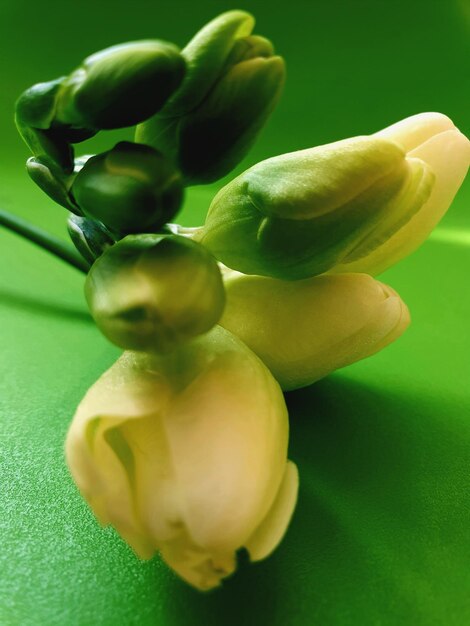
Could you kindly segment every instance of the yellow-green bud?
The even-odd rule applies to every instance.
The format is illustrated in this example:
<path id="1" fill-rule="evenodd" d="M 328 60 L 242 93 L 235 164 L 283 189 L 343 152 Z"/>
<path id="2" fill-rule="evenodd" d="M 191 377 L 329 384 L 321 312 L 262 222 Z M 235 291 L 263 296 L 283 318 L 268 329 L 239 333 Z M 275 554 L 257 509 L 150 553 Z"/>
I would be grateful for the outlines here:
<path id="1" fill-rule="evenodd" d="M 93 317 L 99 328 L 108 339 L 122 348 L 136 350 L 166 352 L 190 338 L 208 331 L 216 324 L 222 313 L 225 301 L 225 294 L 219 268 L 215 260 L 203 247 L 184 237 L 173 235 L 140 235 L 127 237 L 111 247 L 95 262 L 86 280 L 85 293 Z"/>
<path id="2" fill-rule="evenodd" d="M 435 176 L 421 159 L 408 159 L 400 146 L 386 139 L 372 136 L 353 138 L 272 158 L 255 165 L 222 189 L 212 202 L 204 229 L 198 238 L 227 266 L 248 274 L 257 274 L 292 280 L 305 278 L 328 271 L 350 255 L 366 254 L 391 236 L 418 212 L 429 196 Z"/>
<path id="3" fill-rule="evenodd" d="M 72 126 L 102 129 L 120 128 L 136 124 L 146 119 L 158 111 L 179 85 L 184 75 L 185 63 L 177 47 L 170 43 L 156 40 L 147 40 L 116 45 L 89 56 L 78 69 L 73 72 L 65 82 L 57 107 L 56 115 L 58 121 Z"/>
<path id="4" fill-rule="evenodd" d="M 221 15 L 205 26 L 182 51 L 187 65 L 186 75 L 180 87 L 170 99 L 160 113 L 137 127 L 136 140 L 160 149 L 174 158 L 182 172 L 188 184 L 208 183 L 218 179 L 231 171 L 246 154 L 278 101 L 284 84 L 285 72 L 284 62 L 280 56 L 273 56 L 273 46 L 267 39 L 250 34 L 255 21 L 251 15 L 242 11 L 230 11 Z"/>
<path id="5" fill-rule="evenodd" d="M 422 243 L 448 208 L 465 175 L 469 163 L 470 143 L 444 115 L 430 113 L 414 116 L 371 136 L 354 138 L 269 159 L 254 166 L 221 190 L 211 205 L 205 227 L 198 237 L 225 265 L 248 274 L 258 274 L 287 279 L 301 279 L 329 271 L 380 273 L 410 253 Z"/>
<path id="6" fill-rule="evenodd" d="M 77 175 L 71 189 L 74 200 L 86 216 L 99 220 L 114 232 L 122 234 L 149 232 L 156 232 L 163 224 L 172 219 L 181 206 L 184 191 L 180 174 L 168 159 L 150 147 L 129 142 L 120 142 L 112 149 L 89 159 Z"/>

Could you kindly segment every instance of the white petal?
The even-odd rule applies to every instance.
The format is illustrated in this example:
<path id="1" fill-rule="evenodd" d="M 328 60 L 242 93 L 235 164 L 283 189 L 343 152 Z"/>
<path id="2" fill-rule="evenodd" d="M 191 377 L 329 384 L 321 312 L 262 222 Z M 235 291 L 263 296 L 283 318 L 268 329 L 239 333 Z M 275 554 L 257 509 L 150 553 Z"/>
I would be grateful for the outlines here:
<path id="1" fill-rule="evenodd" d="M 400 145 L 407 153 L 437 134 L 450 130 L 456 129 L 453 123 L 447 116 L 440 113 L 428 112 L 411 116 L 392 125 L 376 133 L 375 136 L 390 140 Z"/>

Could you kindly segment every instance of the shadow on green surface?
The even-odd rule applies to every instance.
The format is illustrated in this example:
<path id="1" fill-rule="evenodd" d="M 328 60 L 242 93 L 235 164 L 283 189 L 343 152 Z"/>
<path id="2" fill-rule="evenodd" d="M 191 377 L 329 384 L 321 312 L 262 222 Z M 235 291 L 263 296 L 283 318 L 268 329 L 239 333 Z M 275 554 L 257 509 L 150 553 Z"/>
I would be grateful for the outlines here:
<path id="1" fill-rule="evenodd" d="M 409 380 L 405 389 L 379 389 L 356 383 L 339 373 L 309 388 L 286 394 L 292 422 L 290 456 L 299 466 L 300 486 L 298 507 L 285 540 L 266 562 L 244 567 L 219 590 L 205 595 L 199 594 L 173 578 L 166 580 L 165 625 L 170 626 L 184 624 L 298 626 L 401 624 L 462 624 L 462 616 L 470 617 L 468 560 L 465 555 L 470 546 L 469 519 L 470 420 L 460 404 L 444 398 L 414 396 Z"/>
<path id="2" fill-rule="evenodd" d="M 71 307 L 65 304 L 41 300 L 36 297 L 32 297 L 22 293 L 0 289 L 0 305 L 39 315 L 81 322 L 92 323 L 92 318 L 86 309 L 82 309 Z"/>

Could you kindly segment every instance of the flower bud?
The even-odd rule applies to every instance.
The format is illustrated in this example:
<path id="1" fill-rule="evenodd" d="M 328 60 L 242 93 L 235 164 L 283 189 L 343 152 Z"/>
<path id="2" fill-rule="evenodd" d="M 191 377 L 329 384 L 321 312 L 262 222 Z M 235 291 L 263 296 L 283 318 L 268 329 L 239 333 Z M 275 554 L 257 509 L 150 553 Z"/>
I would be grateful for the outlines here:
<path id="1" fill-rule="evenodd" d="M 178 86 L 183 78 L 185 69 L 184 60 L 176 46 L 167 42 L 155 40 L 147 40 L 116 45 L 89 56 L 67 79 L 58 102 L 56 114 L 59 122 L 77 127 L 101 129 L 111 129 L 131 126 L 143 121 L 158 111 Z"/>
<path id="2" fill-rule="evenodd" d="M 222 313 L 225 301 L 225 294 L 219 268 L 215 260 L 203 247 L 184 237 L 176 235 L 138 235 L 125 238 L 105 251 L 92 267 L 85 283 L 85 294 L 92 315 L 101 331 L 111 341 L 124 349 L 166 352 L 195 336 L 209 331 L 218 321 Z"/>
<path id="3" fill-rule="evenodd" d="M 111 150 L 90 158 L 77 175 L 71 189 L 75 201 L 85 215 L 103 222 L 108 228 L 120 234 L 148 232 L 155 232 L 175 215 L 181 206 L 183 191 L 181 176 L 168 159 L 150 147 L 129 142 L 120 142 Z"/>
<path id="4" fill-rule="evenodd" d="M 52 170 L 57 170 L 58 174 L 64 176 L 72 173 L 74 165 L 74 154 L 70 143 L 75 143 L 86 140 L 96 134 L 97 130 L 88 128 L 73 128 L 69 125 L 59 123 L 57 119 L 57 108 L 60 97 L 64 91 L 64 87 L 67 77 L 62 77 L 52 81 L 37 84 L 28 89 L 21 95 L 16 104 L 15 119 L 18 130 L 25 142 L 31 150 L 39 163 Z M 42 173 L 38 175 L 43 178 Z"/>
<path id="5" fill-rule="evenodd" d="M 365 259 L 387 245 L 387 241 L 409 242 L 398 244 L 404 255 L 422 241 L 437 220 L 425 217 L 431 212 L 433 216 L 441 215 L 447 208 L 461 181 L 468 162 L 468 142 L 456 129 L 442 133 L 419 149 L 408 152 L 408 145 L 397 135 L 397 142 L 391 140 L 393 132 L 349 139 L 268 159 L 252 167 L 222 189 L 212 202 L 204 229 L 199 239 L 227 266 L 248 274 L 258 274 L 287 279 L 302 279 L 337 268 L 343 271 L 346 266 L 352 271 L 367 270 L 358 259 Z M 385 249 L 381 264 L 366 264 L 368 271 L 376 273 L 402 257 Z M 440 151 L 447 153 L 450 149 L 455 151 L 449 160 L 453 167 L 446 168 Z M 456 173 L 452 178 L 450 173 L 455 167 Z"/>
<path id="6" fill-rule="evenodd" d="M 324 146 L 271 158 L 252 167 L 222 189 L 212 202 L 200 240 L 227 266 L 248 274 L 258 274 L 291 280 L 302 279 L 326 272 L 354 250 L 367 237 L 380 242 L 395 231 L 420 208 L 429 195 L 434 176 L 420 160 L 407 161 L 403 152 L 397 145 L 384 139 L 372 137 L 357 137 Z"/>
<path id="7" fill-rule="evenodd" d="M 226 292 L 226 308 L 219 324 L 237 336 L 262 359 L 284 390 L 294 389 L 308 385 L 332 372 L 376 353 L 399 337 L 406 329 L 410 320 L 407 307 L 394 290 L 365 274 L 324 275 L 299 281 L 286 281 L 265 277 L 244 275 L 228 270 L 224 276 Z"/>
<path id="8" fill-rule="evenodd" d="M 60 205 L 77 214 L 81 214 L 80 210 L 74 202 L 69 193 L 69 182 L 72 175 L 64 175 L 62 172 L 42 158 L 31 157 L 26 164 L 27 171 L 31 179 L 52 199 Z"/>
<path id="9" fill-rule="evenodd" d="M 115 240 L 103 224 L 94 220 L 75 215 L 70 215 L 67 222 L 68 233 L 73 243 L 84 259 L 92 265 L 96 259 L 103 254 L 105 250 L 115 243 Z"/>
<path id="10" fill-rule="evenodd" d="M 288 424 L 286 406 L 279 387 L 262 362 L 236 338 L 218 326 L 209 333 L 183 346 L 170 355 L 126 353 L 92 386 L 79 406 L 67 436 L 66 455 L 71 472 L 80 490 L 103 525 L 112 524 L 141 558 L 151 558 L 158 549 L 165 561 L 184 580 L 198 589 L 207 590 L 216 586 L 236 569 L 235 551 L 245 546 L 253 561 L 269 556 L 284 535 L 296 502 L 298 480 L 296 466 L 287 460 Z"/>
<path id="11" fill-rule="evenodd" d="M 187 73 L 180 87 L 170 99 L 160 113 L 137 127 L 136 140 L 153 146 L 172 156 L 181 170 L 188 184 L 208 183 L 218 179 L 231 171 L 246 154 L 277 103 L 283 87 L 285 75 L 284 62 L 281 57 L 273 56 L 273 46 L 267 39 L 250 34 L 254 24 L 254 17 L 242 11 L 230 11 L 221 15 L 205 26 L 193 39 L 182 52 L 187 64 Z"/>
<path id="12" fill-rule="evenodd" d="M 379 132 L 375 136 L 394 142 L 405 151 L 409 160 L 415 159 L 423 161 L 435 176 L 435 182 L 429 196 L 419 211 L 414 214 L 400 229 L 377 245 L 372 246 L 366 241 L 334 268 L 334 272 L 365 272 L 375 275 L 381 273 L 413 252 L 423 243 L 449 208 L 466 175 L 470 162 L 470 142 L 454 125 L 448 117 L 438 113 L 423 113 L 405 119 Z"/>

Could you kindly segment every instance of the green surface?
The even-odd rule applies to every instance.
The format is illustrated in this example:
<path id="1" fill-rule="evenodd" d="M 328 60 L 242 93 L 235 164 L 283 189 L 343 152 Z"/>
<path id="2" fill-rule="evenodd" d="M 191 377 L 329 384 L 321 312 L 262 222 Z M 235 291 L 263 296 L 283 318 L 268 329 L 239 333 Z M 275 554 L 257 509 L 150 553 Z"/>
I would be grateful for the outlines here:
<path id="1" fill-rule="evenodd" d="M 87 388 L 118 355 L 91 324 L 82 295 L 83 276 L 13 235 L 0 231 L 0 472 L 1 487 L 0 626 L 147 626 L 212 625 L 308 626 L 431 625 L 460 626 L 470 622 L 470 298 L 468 283 L 470 263 L 470 189 L 468 181 L 434 239 L 381 278 L 400 292 L 412 313 L 412 326 L 398 342 L 379 355 L 348 368 L 307 389 L 287 394 L 291 418 L 290 457 L 298 464 L 301 482 L 298 506 L 286 539 L 266 562 L 243 568 L 218 591 L 201 595 L 178 580 L 158 559 L 142 564 L 111 529 L 101 529 L 73 486 L 63 459 L 63 439 L 71 416 Z M 289 78 L 282 103 L 243 167 L 267 156 L 378 129 L 408 115 L 425 110 L 444 111 L 468 134 L 468 85 L 463 84 L 468 53 L 468 16 L 464 2 L 347 1 L 284 4 L 241 3 L 258 16 L 258 32 L 271 38 L 287 60 Z M 92 51 L 120 41 L 157 36 L 183 44 L 202 23 L 233 5 L 223 2 L 134 3 L 82 1 L 75 16 L 72 3 L 7 2 L 0 5 L 2 59 L 5 66 L 0 121 L 0 202 L 3 207 L 44 225 L 57 234 L 64 234 L 63 212 L 34 188 L 22 169 L 27 152 L 15 134 L 10 114 L 16 95 L 32 83 L 62 75 Z M 199 223 L 213 191 L 199 187 L 191 191 L 184 215 L 185 223 Z M 110 136 L 89 142 L 108 149 Z"/>

